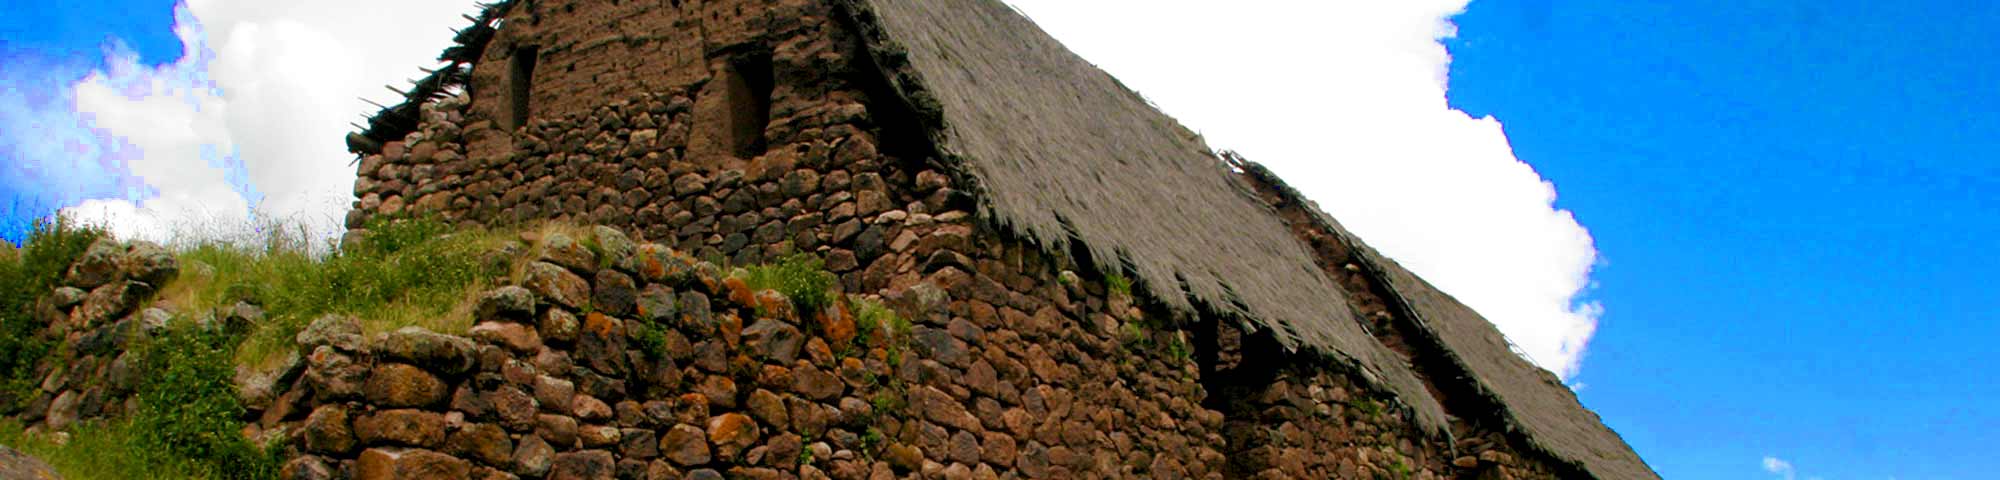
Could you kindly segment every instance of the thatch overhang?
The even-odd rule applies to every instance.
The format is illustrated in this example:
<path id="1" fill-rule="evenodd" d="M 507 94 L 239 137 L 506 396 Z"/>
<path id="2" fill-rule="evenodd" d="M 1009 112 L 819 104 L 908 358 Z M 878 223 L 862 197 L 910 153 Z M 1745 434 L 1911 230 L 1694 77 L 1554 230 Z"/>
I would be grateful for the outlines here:
<path id="1" fill-rule="evenodd" d="M 1386 285 L 1393 307 L 1410 318 L 1419 342 L 1438 346 L 1437 351 L 1472 383 L 1471 388 L 1489 404 L 1500 407 L 1494 413 L 1507 428 L 1534 448 L 1601 479 L 1656 479 L 1660 477 L 1616 433 L 1603 424 L 1599 416 L 1584 407 L 1573 392 L 1559 378 L 1515 353 L 1510 343 L 1493 324 L 1468 307 L 1369 246 L 1323 210 L 1269 170 L 1257 164 L 1238 160 L 1235 165 L 1258 182 L 1275 187 L 1286 202 L 1311 212 L 1318 231 L 1328 232 L 1355 254 L 1359 266 Z"/>

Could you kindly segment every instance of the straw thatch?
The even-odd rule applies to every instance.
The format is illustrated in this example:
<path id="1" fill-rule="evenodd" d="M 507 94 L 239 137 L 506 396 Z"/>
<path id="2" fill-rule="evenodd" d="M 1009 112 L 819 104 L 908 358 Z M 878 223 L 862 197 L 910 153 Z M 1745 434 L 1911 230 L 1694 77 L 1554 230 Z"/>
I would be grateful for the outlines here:
<path id="1" fill-rule="evenodd" d="M 1446 360 L 1468 375 L 1474 391 L 1499 408 L 1496 414 L 1534 448 L 1582 469 L 1598 479 L 1654 479 L 1659 478 L 1617 434 L 1602 424 L 1598 416 L 1581 405 L 1574 393 L 1556 377 L 1516 354 L 1497 328 L 1473 310 L 1365 244 L 1324 211 L 1262 166 L 1232 157 L 1233 163 L 1257 181 L 1275 187 L 1289 204 L 1295 204 L 1312 213 L 1318 230 L 1331 233 L 1356 254 L 1357 262 L 1372 276 L 1384 282 L 1397 308 L 1413 318 L 1416 341 L 1438 346 Z"/>
<path id="2" fill-rule="evenodd" d="M 1391 391 L 1433 431 L 1445 425 L 1443 410 L 1407 365 L 1371 337 L 1355 319 L 1341 290 L 1317 268 L 1313 257 L 1272 211 L 1235 182 L 1230 171 L 1199 138 L 1099 69 L 1075 55 L 1020 14 L 995 0 L 855 0 L 847 3 L 879 67 L 924 123 L 945 163 L 959 171 L 981 201 L 982 217 L 1060 253 L 1080 245 L 1093 264 L 1128 270 L 1143 290 L 1176 312 L 1192 316 L 1199 306 L 1271 331 L 1285 347 L 1329 354 Z"/>

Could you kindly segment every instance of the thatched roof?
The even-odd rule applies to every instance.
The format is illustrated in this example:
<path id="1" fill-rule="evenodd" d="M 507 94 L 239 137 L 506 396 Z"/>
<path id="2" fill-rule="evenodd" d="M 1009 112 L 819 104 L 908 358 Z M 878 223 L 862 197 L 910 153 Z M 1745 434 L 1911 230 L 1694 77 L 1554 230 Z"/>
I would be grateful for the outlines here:
<path id="1" fill-rule="evenodd" d="M 1177 312 L 1192 316 L 1199 306 L 1271 331 L 1284 346 L 1332 355 L 1396 395 L 1428 428 L 1441 429 L 1445 424 L 1443 410 L 1403 360 L 1374 340 L 1353 317 L 1342 290 L 1319 270 L 1312 255 L 1275 213 L 1235 182 L 1227 166 L 1196 136 L 1104 72 L 1074 54 L 1019 13 L 996 0 L 852 0 L 847 2 L 880 68 L 920 117 L 945 159 L 977 193 L 984 218 L 1060 253 L 1080 245 L 1095 265 L 1127 269 L 1141 289 Z"/>
<path id="2" fill-rule="evenodd" d="M 1298 205 L 1313 213 L 1317 229 L 1330 233 L 1354 252 L 1358 262 L 1369 274 L 1385 283 L 1396 307 L 1413 318 L 1418 341 L 1441 346 L 1444 357 L 1469 376 L 1474 390 L 1501 409 L 1496 415 L 1535 448 L 1578 467 L 1600 479 L 1654 479 L 1659 478 L 1618 435 L 1604 425 L 1596 414 L 1583 407 L 1573 392 L 1556 377 L 1513 352 L 1509 344 L 1495 326 L 1468 307 L 1364 243 L 1316 205 L 1262 166 L 1238 160 L 1243 172 L 1263 183 L 1275 187 L 1288 203 Z"/>
<path id="3" fill-rule="evenodd" d="M 1022 15 L 996 0 L 842 0 L 892 87 L 917 113 L 943 158 L 978 193 L 983 217 L 1057 252 L 1081 246 L 1095 264 L 1128 269 L 1147 293 L 1185 315 L 1206 307 L 1268 329 L 1287 347 L 1332 355 L 1394 393 L 1429 428 L 1444 426 L 1444 411 L 1403 361 L 1366 333 L 1348 309 L 1345 294 L 1318 269 L 1314 258 L 1271 209 L 1236 184 L 1232 172 L 1199 138 L 1102 71 L 1072 53 Z M 1499 415 L 1532 445 L 1599 478 L 1628 479 L 1658 477 L 1556 378 L 1513 353 L 1497 329 L 1476 313 L 1359 241 L 1314 206 L 1323 225 L 1347 242 L 1429 341 L 1442 346 L 1450 360 L 1471 376 L 1476 390 L 1503 408 Z"/>

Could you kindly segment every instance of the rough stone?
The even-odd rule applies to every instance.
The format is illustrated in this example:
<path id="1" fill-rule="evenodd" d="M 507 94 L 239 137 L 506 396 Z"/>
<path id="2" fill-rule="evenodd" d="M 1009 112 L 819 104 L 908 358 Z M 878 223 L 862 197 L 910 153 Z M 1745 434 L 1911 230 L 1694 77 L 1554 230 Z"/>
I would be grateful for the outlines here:
<path id="1" fill-rule="evenodd" d="M 513 473 L 528 477 L 539 478 L 547 474 L 552 466 L 555 453 L 554 449 L 539 436 L 530 434 L 522 437 L 521 441 L 517 444 L 511 457 Z"/>
<path id="2" fill-rule="evenodd" d="M 535 433 L 560 450 L 567 450 L 573 448 L 578 441 L 579 424 L 574 418 L 562 415 L 546 414 L 538 414 L 536 418 L 537 427 Z"/>
<path id="3" fill-rule="evenodd" d="M 362 331 L 359 319 L 351 316 L 332 314 L 320 316 L 310 323 L 295 336 L 295 342 L 301 346 L 308 349 L 324 345 L 350 352 L 360 350 L 362 342 Z"/>
<path id="4" fill-rule="evenodd" d="M 622 433 L 617 427 L 604 425 L 581 425 L 578 429 L 579 440 L 584 448 L 612 448 L 617 446 L 622 438 Z"/>
<path id="5" fill-rule="evenodd" d="M 805 367 L 793 371 L 792 391 L 808 398 L 818 401 L 830 401 L 839 397 L 844 390 L 845 384 L 838 376 L 813 367 Z"/>
<path id="6" fill-rule="evenodd" d="M 601 450 L 588 450 L 556 454 L 552 468 L 548 475 L 548 480 L 612 480 L 616 473 L 616 463 L 612 452 Z"/>
<path id="7" fill-rule="evenodd" d="M 659 449 L 665 457 L 680 466 L 696 466 L 706 464 L 711 461 L 712 457 L 706 433 L 700 428 L 684 424 L 680 424 L 671 428 L 660 438 Z"/>
<path id="8" fill-rule="evenodd" d="M 587 395 L 576 395 L 571 403 L 571 414 L 586 422 L 598 422 L 612 419 L 612 410 L 610 406 L 601 400 Z"/>
<path id="9" fill-rule="evenodd" d="M 446 384 L 439 378 L 422 369 L 407 364 L 387 363 L 374 368 L 363 388 L 364 394 L 368 400 L 382 406 L 394 408 L 411 407 L 429 407 L 442 403 L 449 393 Z"/>
<path id="10" fill-rule="evenodd" d="M 542 349 L 543 343 L 540 334 L 532 327 L 519 323 L 495 321 L 478 323 L 468 331 L 468 335 L 479 342 L 500 346 L 521 354 L 530 354 Z"/>
<path id="11" fill-rule="evenodd" d="M 64 281 L 69 285 L 84 289 L 93 289 L 112 282 L 122 272 L 120 259 L 125 255 L 125 247 L 106 235 L 87 246 L 84 252 L 70 268 Z"/>
<path id="12" fill-rule="evenodd" d="M 471 474 L 471 465 L 466 461 L 440 453 L 422 449 L 378 448 L 364 451 L 355 463 L 355 480 L 382 480 L 466 478 Z"/>
<path id="13" fill-rule="evenodd" d="M 627 354 L 627 336 L 624 329 L 623 322 L 600 313 L 593 312 L 585 316 L 577 343 L 576 354 L 584 365 L 605 375 L 622 376 L 626 370 Z"/>
<path id="14" fill-rule="evenodd" d="M 528 265 L 524 278 L 523 285 L 542 297 L 568 308 L 580 308 L 586 306 L 591 296 L 591 287 L 585 279 L 559 265 L 543 262 L 535 262 Z"/>
<path id="15" fill-rule="evenodd" d="M 500 387 L 481 396 L 497 418 L 510 430 L 521 431 L 532 428 L 538 403 L 532 396 L 511 385 Z"/>
<path id="16" fill-rule="evenodd" d="M 50 405 L 45 421 L 51 430 L 65 430 L 79 419 L 79 409 L 83 396 L 75 390 L 61 392 Z"/>
<path id="17" fill-rule="evenodd" d="M 627 316 L 633 313 L 638 292 L 636 283 L 630 275 L 614 270 L 606 269 L 597 271 L 593 282 L 592 304 L 598 311 L 617 316 Z"/>
<path id="18" fill-rule="evenodd" d="M 724 458 L 734 458 L 740 453 L 757 445 L 761 435 L 761 429 L 755 420 L 747 416 L 734 413 L 727 413 L 711 418 L 708 424 L 707 435 L 710 443 L 715 446 L 717 455 Z"/>
<path id="19" fill-rule="evenodd" d="M 304 455 L 289 459 L 280 470 L 279 478 L 283 480 L 332 480 L 336 477 L 334 470 L 321 458 L 309 455 Z M 0 478 L 34 478 L 51 479 L 58 478 L 53 476 L 37 477 L 8 477 L 4 472 L 0 472 Z"/>
<path id="20" fill-rule="evenodd" d="M 588 271 L 597 269 L 599 265 L 596 254 L 580 242 L 564 233 L 554 231 L 543 238 L 541 258 L 548 262 L 579 271 Z"/>
<path id="21" fill-rule="evenodd" d="M 575 342 L 581 329 L 581 323 L 575 316 L 567 311 L 559 309 L 549 309 L 539 318 L 538 331 L 546 340 L 564 343 Z"/>
<path id="22" fill-rule="evenodd" d="M 302 427 L 301 434 L 305 449 L 309 452 L 336 455 L 350 453 L 356 445 L 357 440 L 353 431 L 348 410 L 345 406 L 338 404 L 327 404 L 316 408 L 308 417 Z"/>
<path id="23" fill-rule="evenodd" d="M 446 452 L 490 465 L 507 465 L 515 449 L 514 445 L 504 430 L 497 426 L 488 424 L 466 424 L 450 434 L 446 442 Z"/>
<path id="24" fill-rule="evenodd" d="M 427 448 L 436 448 L 445 440 L 446 421 L 443 415 L 419 410 L 400 409 L 380 411 L 354 419 L 354 430 L 357 437 L 364 445 L 396 445 Z"/>
<path id="25" fill-rule="evenodd" d="M 476 318 L 480 320 L 509 320 L 523 322 L 531 321 L 536 309 L 536 300 L 534 293 L 523 287 L 510 285 L 487 291 L 480 296 L 476 309 Z"/>
<path id="26" fill-rule="evenodd" d="M 305 378 L 306 383 L 311 387 L 316 399 L 326 401 L 358 397 L 370 372 L 366 366 L 356 363 L 352 357 L 336 351 L 335 346 L 321 345 L 314 348 L 311 355 L 307 357 L 308 368 Z"/>
<path id="27" fill-rule="evenodd" d="M 672 320 L 677 313 L 676 294 L 670 289 L 658 284 L 650 284 L 640 292 L 635 300 L 635 315 L 640 320 L 652 323 L 664 323 Z"/>
<path id="28" fill-rule="evenodd" d="M 758 358 L 782 364 L 789 364 L 797 359 L 806 339 L 797 327 L 775 320 L 763 319 L 744 329 L 741 334 L 744 342 Z"/>
<path id="29" fill-rule="evenodd" d="M 924 418 L 940 424 L 963 430 L 981 431 L 982 427 L 978 419 L 966 410 L 964 405 L 946 393 L 930 386 L 921 386 L 910 389 L 911 407 Z"/>
<path id="30" fill-rule="evenodd" d="M 457 375 L 469 371 L 474 365 L 476 347 L 471 340 L 460 337 L 435 333 L 420 327 L 405 327 L 376 337 L 373 350 L 379 356 L 402 361 L 447 375 Z"/>

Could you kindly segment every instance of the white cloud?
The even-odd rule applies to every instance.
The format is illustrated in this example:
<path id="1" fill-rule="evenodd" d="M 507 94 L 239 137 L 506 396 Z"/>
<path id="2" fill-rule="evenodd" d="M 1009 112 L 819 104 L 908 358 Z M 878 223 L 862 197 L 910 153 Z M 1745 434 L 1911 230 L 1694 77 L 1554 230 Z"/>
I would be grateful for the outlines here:
<path id="1" fill-rule="evenodd" d="M 73 215 L 105 222 L 122 235 L 157 239 L 225 236 L 274 222 L 303 224 L 318 238 L 330 238 L 342 228 L 355 174 L 342 139 L 359 114 L 370 110 L 358 96 L 389 105 L 401 101 L 381 85 L 403 85 L 450 43 L 450 29 L 467 23 L 458 15 L 474 10 L 473 1 L 433 1 L 367 0 L 336 2 L 245 0 L 190 0 L 177 9 L 177 31 L 189 55 L 172 64 L 146 68 L 128 53 L 112 56 L 109 69 L 95 73 L 75 86 L 76 109 L 100 131 L 136 148 L 139 152 L 125 162 L 131 174 L 157 195 L 88 201 L 64 210 Z"/>
<path id="2" fill-rule="evenodd" d="M 1761 466 L 1768 473 L 1783 480 L 1796 480 L 1801 477 L 1792 462 L 1768 455 L 1762 458 Z M 1824 480 L 1820 476 L 1807 476 L 1805 480 Z M 1893 480 L 1895 477 L 1889 477 Z"/>
<path id="3" fill-rule="evenodd" d="M 1566 378 L 1574 378 L 1603 308 L 1580 301 L 1597 258 L 1590 234 L 1566 211 L 1552 208 L 1556 190 L 1528 165 L 1516 159 L 1498 120 L 1472 117 L 1446 104 L 1446 81 L 1450 59 L 1440 40 L 1456 33 L 1448 18 L 1463 10 L 1467 0 L 1384 2 L 1351 0 L 1304 2 L 1269 0 L 1230 2 L 1226 8 L 1191 0 L 1007 0 L 1062 41 L 1206 136 L 1213 147 L 1236 150 L 1274 170 L 1371 244 L 1491 319 L 1531 361 Z"/>
<path id="4" fill-rule="evenodd" d="M 1792 480 L 1796 478 L 1796 472 L 1793 466 L 1790 462 L 1771 456 L 1765 456 L 1762 460 L 1762 467 L 1767 472 L 1780 477 L 1786 480 Z"/>

